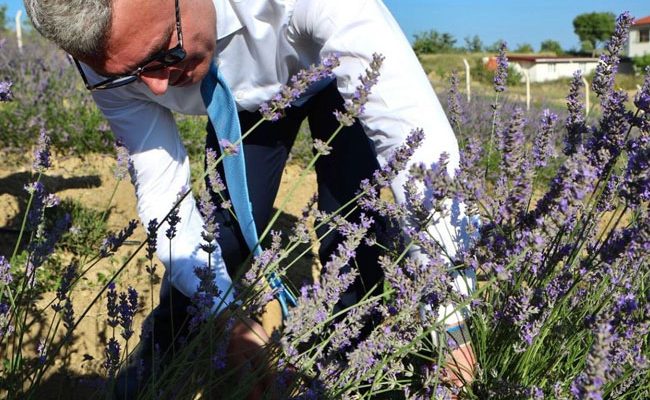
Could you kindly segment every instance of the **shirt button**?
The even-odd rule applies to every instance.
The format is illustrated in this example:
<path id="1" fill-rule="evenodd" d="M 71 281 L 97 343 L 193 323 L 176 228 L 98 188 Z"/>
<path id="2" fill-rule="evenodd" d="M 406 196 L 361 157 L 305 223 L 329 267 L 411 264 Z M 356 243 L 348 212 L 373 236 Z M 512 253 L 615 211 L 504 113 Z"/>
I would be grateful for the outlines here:
<path id="1" fill-rule="evenodd" d="M 235 100 L 240 101 L 244 98 L 245 95 L 243 91 L 236 91 L 234 94 Z"/>

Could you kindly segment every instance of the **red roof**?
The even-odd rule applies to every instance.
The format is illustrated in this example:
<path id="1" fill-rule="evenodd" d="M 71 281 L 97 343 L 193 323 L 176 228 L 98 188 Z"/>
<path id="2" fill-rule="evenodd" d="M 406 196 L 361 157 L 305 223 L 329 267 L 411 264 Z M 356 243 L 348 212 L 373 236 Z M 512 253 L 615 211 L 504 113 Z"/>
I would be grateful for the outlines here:
<path id="1" fill-rule="evenodd" d="M 634 24 L 633 25 L 635 26 L 639 25 L 643 25 L 650 24 L 650 16 L 646 16 L 635 20 Z"/>
<path id="2" fill-rule="evenodd" d="M 540 55 L 524 55 L 508 54 L 507 57 L 509 61 L 517 61 L 540 62 L 597 62 L 600 58 L 584 57 L 558 56 Z"/>

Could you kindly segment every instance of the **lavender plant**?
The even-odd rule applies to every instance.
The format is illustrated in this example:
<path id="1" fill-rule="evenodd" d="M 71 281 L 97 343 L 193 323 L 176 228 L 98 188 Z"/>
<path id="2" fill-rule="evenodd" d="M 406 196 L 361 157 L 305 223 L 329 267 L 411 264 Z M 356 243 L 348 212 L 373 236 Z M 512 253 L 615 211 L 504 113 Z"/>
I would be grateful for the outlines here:
<path id="1" fill-rule="evenodd" d="M 601 112 L 597 121 L 586 120 L 579 74 L 574 77 L 568 92 L 566 117 L 547 109 L 534 116 L 516 107 L 504 108 L 506 59 L 503 47 L 495 80 L 495 100 L 489 109 L 491 123 L 466 140 L 457 172 L 449 175 L 446 154 L 433 166 L 411 166 L 411 177 L 405 185 L 408 201 L 402 206 L 379 195 L 403 169 L 425 134 L 417 128 L 372 179 L 363 182 L 356 197 L 342 209 L 358 208 L 364 213 L 358 221 L 348 221 L 342 211 L 328 214 L 313 210 L 314 199 L 289 234 L 273 230 L 278 213 L 261 235 L 272 239 L 234 289 L 237 300 L 224 317 L 210 313 L 219 300 L 212 264 L 195 267 L 201 282 L 191 308 L 192 333 L 164 370 L 156 370 L 145 383 L 142 398 L 182 398 L 219 391 L 221 398 L 243 399 L 253 385 L 264 382 L 274 398 L 382 398 L 399 399 L 434 398 L 593 398 L 646 399 L 650 394 L 649 334 L 650 176 L 650 70 L 633 101 L 635 109 L 627 109 L 627 95 L 612 84 L 632 17 L 623 13 L 592 84 L 599 96 Z M 28 186 L 30 197 L 23 230 L 28 237 L 27 260 L 0 256 L 0 345 L 6 355 L 0 390 L 9 396 L 33 395 L 45 372 L 62 353 L 89 309 L 73 310 L 71 300 L 76 283 L 98 260 L 115 252 L 133 232 L 135 223 L 106 238 L 92 259 L 71 263 L 62 277 L 52 305 L 56 312 L 51 331 L 30 355 L 23 348 L 28 304 L 36 293 L 35 271 L 42 266 L 68 222 L 64 219 L 52 229 L 42 223 L 43 210 L 56 206 L 57 200 L 46 193 L 37 176 L 49 167 L 48 139 L 43 132 L 35 159 L 36 180 Z M 262 354 L 240 370 L 227 367 L 228 339 L 236 322 L 257 318 L 274 295 L 264 280 L 270 272 L 285 277 L 310 240 L 322 240 L 306 226 L 307 219 L 345 237 L 315 283 L 297 288 L 299 302 Z M 162 221 L 149 221 L 147 239 L 117 271 L 92 302 L 106 295 L 108 324 L 112 332 L 104 344 L 102 366 L 109 381 L 126 362 L 142 362 L 130 356 L 134 312 L 140 307 L 138 294 L 132 289 L 119 293 L 114 282 L 141 248 L 146 250 L 147 273 L 154 282 L 157 231 L 166 223 L 166 238 L 174 245 L 177 206 L 190 192 L 186 189 Z M 446 305 L 468 317 L 471 338 L 478 361 L 475 377 L 458 388 L 449 377 L 457 344 L 445 334 Z M 341 300 L 359 272 L 350 266 L 361 242 L 381 247 L 385 283 L 355 302 Z M 382 56 L 375 56 L 353 99 L 337 117 L 340 125 L 328 141 L 314 142 L 315 155 L 304 171 L 329 152 L 329 144 L 341 128 L 362 114 L 365 100 L 380 75 Z M 330 76 L 338 61 L 334 58 L 299 75 L 263 108 L 263 118 L 274 120 L 314 81 Z M 211 218 L 216 208 L 230 209 L 227 200 L 215 206 L 203 192 L 200 208 L 205 217 L 202 251 L 214 253 L 219 229 Z M 454 79 L 450 96 L 450 119 L 460 134 L 474 133 L 472 112 L 464 110 Z M 216 193 L 225 189 L 215 167 L 220 159 L 208 153 L 206 173 Z M 475 270 L 481 282 L 473 293 L 460 291 L 457 284 L 468 270 Z M 382 237 L 369 235 L 376 222 L 371 216 L 380 215 L 392 222 Z M 445 248 L 434 232 L 444 230 L 456 239 L 456 252 Z M 62 341 L 53 340 L 60 321 L 65 329 Z M 550 180 L 539 178 L 552 171 Z M 306 172 L 294 184 L 300 186 Z"/>

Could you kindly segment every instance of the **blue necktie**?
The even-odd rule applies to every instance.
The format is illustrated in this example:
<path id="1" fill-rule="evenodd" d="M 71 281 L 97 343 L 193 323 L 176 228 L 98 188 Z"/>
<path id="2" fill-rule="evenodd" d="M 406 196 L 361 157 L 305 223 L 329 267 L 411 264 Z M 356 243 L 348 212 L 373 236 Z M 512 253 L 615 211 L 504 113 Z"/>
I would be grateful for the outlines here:
<path id="1" fill-rule="evenodd" d="M 249 248 L 256 257 L 262 251 L 258 241 L 258 236 L 254 222 L 247 184 L 245 160 L 241 138 L 241 129 L 235 101 L 232 94 L 216 64 L 212 62 L 209 72 L 203 80 L 201 86 L 201 94 L 206 107 L 208 116 L 216 134 L 222 154 L 226 154 L 222 143 L 224 139 L 235 145 L 238 151 L 225 156 L 222 160 L 226 184 L 230 199 L 242 233 Z M 271 273 L 267 278 L 270 286 L 276 293 L 276 297 L 280 303 L 284 318 L 288 313 L 288 305 L 295 306 L 296 300 L 276 273 Z"/>

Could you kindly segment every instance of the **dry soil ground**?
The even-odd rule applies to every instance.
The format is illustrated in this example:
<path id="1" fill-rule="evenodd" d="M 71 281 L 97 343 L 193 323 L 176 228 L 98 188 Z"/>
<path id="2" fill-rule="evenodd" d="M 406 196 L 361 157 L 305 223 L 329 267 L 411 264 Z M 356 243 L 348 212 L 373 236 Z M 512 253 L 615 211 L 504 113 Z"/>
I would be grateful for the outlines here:
<path id="1" fill-rule="evenodd" d="M 101 366 L 104 347 L 110 331 L 106 323 L 106 300 L 103 296 L 92 308 L 76 330 L 74 341 L 57 360 L 47 379 L 42 398 L 85 398 L 94 380 L 100 379 L 104 372 Z M 83 158 L 75 157 L 53 157 L 53 165 L 42 180 L 48 191 L 62 198 L 75 198 L 86 206 L 99 210 L 105 210 L 116 182 L 112 172 L 115 161 L 110 155 L 89 155 Z M 31 164 L 24 156 L 19 158 L 0 152 L 0 156 L 5 160 L 0 166 L 0 253 L 9 256 L 17 238 L 17 231 L 26 206 L 27 195 L 23 188 L 31 178 Z M 73 292 L 75 313 L 80 314 L 98 294 L 106 278 L 115 272 L 145 238 L 144 231 L 140 225 L 127 244 L 113 256 L 103 260 L 89 271 Z M 137 329 L 130 346 L 134 346 L 139 334 L 140 323 L 152 308 L 150 296 L 152 290 L 144 265 L 142 253 L 137 255 L 117 280 L 118 289 L 125 290 L 128 285 L 135 287 L 141 295 L 141 308 L 136 317 L 135 325 Z M 112 208 L 108 222 L 109 229 L 115 231 L 125 226 L 129 220 L 136 218 L 134 189 L 128 180 L 122 180 L 111 204 Z M 55 296 L 54 291 L 45 293 L 36 303 L 29 321 L 30 336 L 25 347 L 28 354 L 33 354 L 36 345 L 50 324 L 53 312 L 49 304 Z M 274 229 L 287 229 L 296 218 L 315 191 L 316 185 L 314 175 L 309 173 L 294 193 Z M 310 254 L 293 268 L 292 280 L 298 284 L 312 277 L 317 267 L 314 256 Z M 291 185 L 296 183 L 301 172 L 299 167 L 291 165 L 285 170 L 277 202 L 284 198 Z M 153 287 L 155 301 L 157 301 L 158 285 Z M 269 319 L 266 327 L 271 330 L 273 321 Z M 70 256 L 63 254 L 63 260 Z"/>

